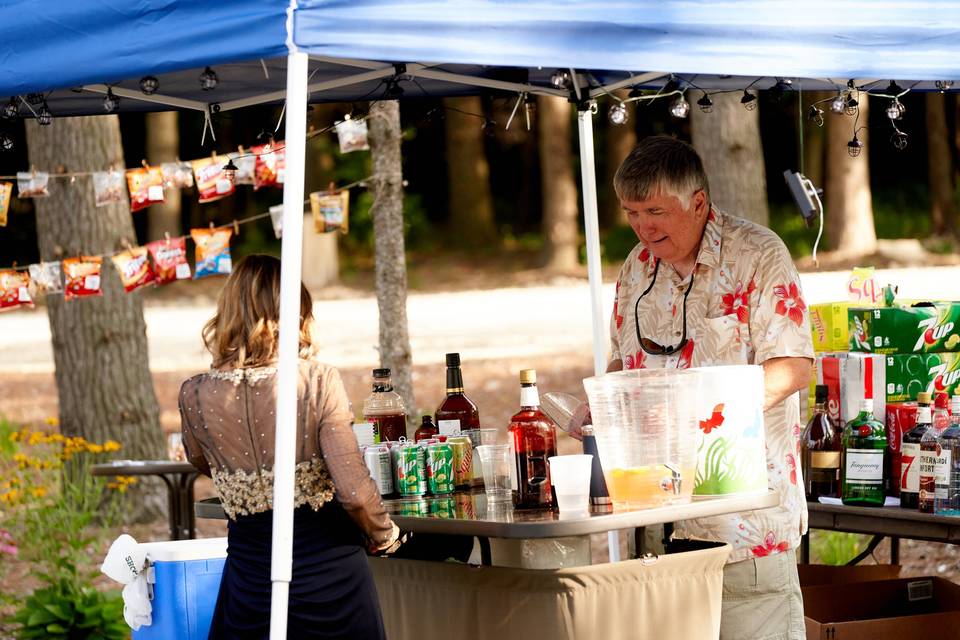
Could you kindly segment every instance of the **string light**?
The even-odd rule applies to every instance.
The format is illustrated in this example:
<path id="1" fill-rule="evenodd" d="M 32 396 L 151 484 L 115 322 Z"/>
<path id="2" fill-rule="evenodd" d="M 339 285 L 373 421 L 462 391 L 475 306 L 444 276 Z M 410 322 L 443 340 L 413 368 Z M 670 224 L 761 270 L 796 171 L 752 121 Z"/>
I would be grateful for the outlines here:
<path id="1" fill-rule="evenodd" d="M 808 118 L 811 122 L 820 127 L 824 126 L 824 111 L 820 108 L 812 104 L 808 112 Z"/>
<path id="2" fill-rule="evenodd" d="M 38 106 L 45 102 L 45 96 L 41 93 L 28 93 L 26 99 L 28 103 L 34 106 Z"/>
<path id="3" fill-rule="evenodd" d="M 571 83 L 571 78 L 569 72 L 564 70 L 559 69 L 552 74 L 551 73 L 550 82 L 553 87 L 560 89 L 566 89 L 570 87 Z"/>
<path id="4" fill-rule="evenodd" d="M 749 111 L 754 111 L 757 107 L 757 99 L 755 95 L 751 94 L 745 89 L 740 101 L 744 108 Z"/>
<path id="5" fill-rule="evenodd" d="M 849 116 L 855 116 L 858 112 L 858 101 L 854 97 L 852 92 L 849 92 L 844 103 L 844 113 Z"/>
<path id="6" fill-rule="evenodd" d="M 854 158 L 860 155 L 864 146 L 855 133 L 853 137 L 847 144 L 847 151 L 849 156 Z"/>
<path id="7" fill-rule="evenodd" d="M 103 103 L 104 109 L 106 113 L 113 113 L 118 109 L 120 100 L 117 96 L 113 93 L 111 88 L 108 88 L 107 94 L 104 98 Z"/>
<path id="8" fill-rule="evenodd" d="M 780 102 L 788 91 L 792 90 L 792 81 L 784 78 L 776 78 L 776 81 L 769 91 L 770 98 L 775 102 Z"/>
<path id="9" fill-rule="evenodd" d="M 14 149 L 14 142 L 13 137 L 6 133 L 2 133 L 0 136 L 0 148 L 4 151 L 10 151 Z"/>
<path id="10" fill-rule="evenodd" d="M 199 76 L 199 80 L 202 90 L 207 91 L 211 91 L 217 87 L 219 83 L 219 79 L 215 71 L 208 65 Z"/>
<path id="11" fill-rule="evenodd" d="M 159 81 L 155 76 L 149 75 L 140 79 L 139 84 L 141 91 L 146 95 L 152 95 L 156 93 L 159 88 Z"/>
<path id="12" fill-rule="evenodd" d="M 705 93 L 701 98 L 697 100 L 697 104 L 700 109 L 702 113 L 709 113 L 713 111 L 714 104 L 707 93 Z"/>
<path id="13" fill-rule="evenodd" d="M 16 120 L 19 116 L 19 107 L 17 103 L 15 98 L 11 97 L 7 105 L 4 106 L 3 111 L 3 118 L 9 120 Z"/>
<path id="14" fill-rule="evenodd" d="M 626 123 L 628 119 L 628 113 L 626 107 L 622 102 L 618 102 L 610 107 L 608 114 L 609 121 L 615 125 L 622 125 Z"/>
<path id="15" fill-rule="evenodd" d="M 894 127 L 894 132 L 891 136 L 890 141 L 895 148 L 902 151 L 907 147 L 908 141 L 908 134 Z"/>
<path id="16" fill-rule="evenodd" d="M 839 115 L 844 114 L 846 105 L 843 95 L 838 93 L 838 94 L 831 102 L 830 108 L 832 113 Z"/>
<path id="17" fill-rule="evenodd" d="M 482 133 L 488 137 L 495 137 L 496 133 L 496 123 L 492 120 L 486 118 L 482 126 Z"/>
<path id="18" fill-rule="evenodd" d="M 936 87 L 939 91 L 944 92 L 951 89 L 954 83 L 952 80 L 938 80 L 934 82 Z"/>
<path id="19" fill-rule="evenodd" d="M 681 119 L 687 118 L 690 110 L 690 105 L 685 99 L 684 95 L 681 93 L 673 103 L 670 108 L 670 112 L 673 117 Z"/>
<path id="20" fill-rule="evenodd" d="M 235 183 L 237 174 L 238 168 L 234 163 L 232 158 L 229 158 L 227 164 L 222 167 L 222 173 L 223 177 L 231 183 Z"/>
<path id="21" fill-rule="evenodd" d="M 888 106 L 885 113 L 890 120 L 900 120 L 903 116 L 906 110 L 903 104 L 899 100 L 898 98 L 894 98 Z"/>
<path id="22" fill-rule="evenodd" d="M 48 126 L 52 124 L 53 116 L 48 107 L 45 100 L 42 105 L 36 113 L 36 119 L 39 125 L 44 126 Z"/>

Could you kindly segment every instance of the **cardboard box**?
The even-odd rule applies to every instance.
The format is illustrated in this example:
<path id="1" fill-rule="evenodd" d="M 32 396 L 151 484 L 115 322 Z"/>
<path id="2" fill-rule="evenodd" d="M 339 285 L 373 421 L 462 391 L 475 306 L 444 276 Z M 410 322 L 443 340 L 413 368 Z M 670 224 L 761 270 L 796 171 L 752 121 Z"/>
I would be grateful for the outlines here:
<path id="1" fill-rule="evenodd" d="M 813 304 L 809 306 L 809 315 L 815 352 L 824 352 L 845 351 L 849 348 L 848 317 L 848 310 L 851 306 L 851 302 L 840 302 L 836 303 L 829 303 Z"/>
<path id="2" fill-rule="evenodd" d="M 832 585 L 881 580 L 889 580 L 899 578 L 901 568 L 900 565 L 877 564 L 869 565 L 832 565 L 798 564 L 798 571 L 801 587 L 820 585 Z"/>
<path id="3" fill-rule="evenodd" d="M 938 577 L 924 577 L 842 584 L 831 584 L 802 587 L 806 632 L 809 640 L 903 640 L 907 638 L 955 638 L 960 627 L 960 586 Z"/>
<path id="4" fill-rule="evenodd" d="M 918 303 L 925 306 L 871 308 L 853 307 L 848 308 L 848 318 L 849 350 L 854 351 L 887 354 L 932 353 L 960 351 L 960 302 L 937 302 L 933 303 Z"/>

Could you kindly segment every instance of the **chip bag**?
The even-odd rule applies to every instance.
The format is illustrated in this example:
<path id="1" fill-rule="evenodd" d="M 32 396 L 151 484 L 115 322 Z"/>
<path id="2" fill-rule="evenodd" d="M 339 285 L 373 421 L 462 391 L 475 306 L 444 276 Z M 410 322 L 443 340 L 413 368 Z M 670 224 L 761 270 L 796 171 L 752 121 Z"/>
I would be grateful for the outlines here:
<path id="1" fill-rule="evenodd" d="M 41 263 L 29 265 L 29 272 L 33 289 L 36 294 L 51 294 L 63 292 L 63 280 L 60 262 L 41 262 Z"/>
<path id="2" fill-rule="evenodd" d="M 282 228 L 283 206 L 284 205 L 280 204 L 269 207 L 269 212 L 271 221 L 276 238 L 279 239 L 282 237 Z"/>
<path id="3" fill-rule="evenodd" d="M 62 267 L 65 278 L 65 285 L 64 294 L 66 300 L 82 297 L 102 295 L 101 284 L 101 276 L 102 258 L 98 256 L 82 256 L 63 260 Z"/>
<path id="4" fill-rule="evenodd" d="M 124 201 L 124 174 L 120 171 L 108 171 L 106 172 L 94 172 L 92 175 L 95 197 L 95 204 L 97 207 L 104 206 L 111 203 Z"/>
<path id="5" fill-rule="evenodd" d="M 111 257 L 119 273 L 126 292 L 128 293 L 147 285 L 152 285 L 156 283 L 156 277 L 148 257 L 148 249 L 144 247 L 135 247 Z"/>
<path id="6" fill-rule="evenodd" d="M 178 280 L 190 279 L 191 275 L 190 265 L 187 260 L 186 247 L 186 238 L 182 236 L 177 238 L 160 240 L 150 242 L 146 246 L 153 260 L 157 284 L 162 285 Z"/>
<path id="7" fill-rule="evenodd" d="M 254 189 L 257 190 L 264 187 L 275 186 L 278 184 L 278 161 L 280 160 L 277 149 L 278 146 L 282 147 L 283 143 L 269 143 L 252 147 L 251 151 L 255 156 Z"/>
<path id="8" fill-rule="evenodd" d="M 193 168 L 197 187 L 199 194 L 199 203 L 205 203 L 212 202 L 233 194 L 235 189 L 233 182 L 225 177 L 223 168 L 227 161 L 221 158 L 206 158 L 193 161 Z"/>
<path id="9" fill-rule="evenodd" d="M 348 229 L 349 207 L 349 190 L 342 190 L 338 192 L 326 191 L 310 193 L 310 200 L 316 233 L 325 233 L 336 231 L 347 233 Z"/>
<path id="10" fill-rule="evenodd" d="M 148 167 L 128 170 L 126 174 L 131 204 L 131 211 L 137 211 L 152 205 L 164 202 L 163 183 L 163 175 L 160 168 Z"/>
<path id="11" fill-rule="evenodd" d="M 169 162 L 161 164 L 161 170 L 163 178 L 163 187 L 166 189 L 180 189 L 193 187 L 194 182 L 192 165 L 188 162 Z"/>
<path id="12" fill-rule="evenodd" d="M 351 120 L 348 115 L 344 120 L 336 124 L 335 129 L 338 137 L 340 150 L 341 153 L 347 153 L 355 151 L 368 150 L 368 128 L 365 120 Z"/>
<path id="13" fill-rule="evenodd" d="M 6 311 L 21 307 L 33 308 L 34 304 L 29 292 L 30 277 L 28 273 L 11 269 L 9 270 L 0 270 L 0 311 Z"/>
<path id="14" fill-rule="evenodd" d="M 49 178 L 49 173 L 45 172 L 17 172 L 18 194 L 18 198 L 32 198 L 45 197 L 49 196 L 48 186 Z"/>
<path id="15" fill-rule="evenodd" d="M 233 230 L 225 228 L 191 229 L 191 235 L 196 245 L 195 271 L 194 279 L 215 275 L 228 274 L 232 272 L 232 262 L 229 243 Z"/>
<path id="16" fill-rule="evenodd" d="M 12 183 L 6 182 L 0 182 L 0 227 L 7 225 L 8 213 L 12 191 Z"/>

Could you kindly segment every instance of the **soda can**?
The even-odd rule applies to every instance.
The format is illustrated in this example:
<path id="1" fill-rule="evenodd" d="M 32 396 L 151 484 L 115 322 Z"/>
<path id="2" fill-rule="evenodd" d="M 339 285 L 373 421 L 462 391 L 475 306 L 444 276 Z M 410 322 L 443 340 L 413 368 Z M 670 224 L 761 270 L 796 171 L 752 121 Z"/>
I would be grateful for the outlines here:
<path id="1" fill-rule="evenodd" d="M 465 436 L 456 436 L 448 439 L 447 444 L 453 449 L 453 479 L 454 485 L 458 488 L 467 488 L 470 486 L 473 473 L 472 465 L 473 463 L 473 452 L 472 443 L 469 437 Z"/>
<path id="2" fill-rule="evenodd" d="M 425 494 L 427 489 L 425 456 L 424 451 L 421 447 L 415 444 L 406 444 L 392 448 L 395 459 L 395 478 L 396 482 L 395 487 L 399 494 L 405 496 L 421 496 Z"/>
<path id="3" fill-rule="evenodd" d="M 455 517 L 456 513 L 454 498 L 450 496 L 442 496 L 429 501 L 428 509 L 430 517 L 445 519 L 450 519 Z"/>
<path id="4" fill-rule="evenodd" d="M 453 450 L 449 444 L 436 443 L 426 447 L 427 480 L 429 492 L 435 495 L 452 493 L 454 488 L 453 477 Z"/>
<path id="5" fill-rule="evenodd" d="M 421 498 L 415 499 L 405 499 L 399 502 L 399 515 L 404 516 L 423 517 L 428 515 L 428 510 L 427 501 Z"/>
<path id="6" fill-rule="evenodd" d="M 369 446 L 365 448 L 363 456 L 365 464 L 370 472 L 371 476 L 378 488 L 380 495 L 384 496 L 392 494 L 394 490 L 393 467 L 390 451 L 388 447 L 380 446 Z"/>
<path id="7" fill-rule="evenodd" d="M 471 520 L 475 520 L 475 510 L 473 496 L 468 493 L 457 493 L 453 495 L 455 511 L 455 515 L 458 519 Z"/>

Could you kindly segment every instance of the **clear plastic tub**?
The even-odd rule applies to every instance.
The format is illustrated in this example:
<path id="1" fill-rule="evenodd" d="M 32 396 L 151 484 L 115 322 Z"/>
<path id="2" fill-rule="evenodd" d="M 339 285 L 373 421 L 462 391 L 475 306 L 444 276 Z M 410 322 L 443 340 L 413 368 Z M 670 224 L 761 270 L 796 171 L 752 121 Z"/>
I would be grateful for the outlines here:
<path id="1" fill-rule="evenodd" d="M 695 395 L 700 387 L 700 376 L 697 371 L 655 369 L 623 371 L 584 379 L 583 383 L 588 397 L 599 452 L 610 496 L 615 505 L 622 508 L 647 508 L 690 502 L 694 487 L 697 457 L 697 425 Z"/>

